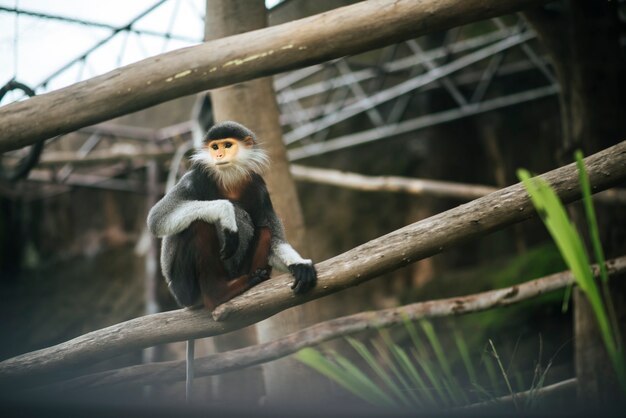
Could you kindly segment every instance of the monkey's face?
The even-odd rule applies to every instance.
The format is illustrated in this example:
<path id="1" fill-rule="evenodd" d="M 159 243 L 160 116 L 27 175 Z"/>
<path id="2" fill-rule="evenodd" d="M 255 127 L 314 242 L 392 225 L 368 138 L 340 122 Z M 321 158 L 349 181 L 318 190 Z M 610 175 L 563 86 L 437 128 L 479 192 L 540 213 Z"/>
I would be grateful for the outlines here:
<path id="1" fill-rule="evenodd" d="M 209 141 L 206 145 L 206 147 L 213 162 L 216 167 L 226 167 L 237 162 L 242 157 L 253 147 L 254 143 L 251 137 L 247 137 L 242 140 L 232 138 L 218 139 Z"/>
<path id="2" fill-rule="evenodd" d="M 221 185 L 227 189 L 234 187 L 249 178 L 251 173 L 256 173 L 261 174 L 263 170 L 267 167 L 269 161 L 267 155 L 263 149 L 259 147 L 251 136 L 247 136 L 242 139 L 229 136 L 225 138 L 210 139 L 192 156 L 192 160 L 199 165 L 221 183 Z"/>

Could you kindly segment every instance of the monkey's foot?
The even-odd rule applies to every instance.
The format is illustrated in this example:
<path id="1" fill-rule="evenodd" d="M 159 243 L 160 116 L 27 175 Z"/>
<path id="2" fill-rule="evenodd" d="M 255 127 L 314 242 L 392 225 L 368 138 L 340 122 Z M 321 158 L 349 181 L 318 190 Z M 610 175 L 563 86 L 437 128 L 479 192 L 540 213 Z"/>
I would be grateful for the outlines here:
<path id="1" fill-rule="evenodd" d="M 203 302 L 199 302 L 193 305 L 184 307 L 184 310 L 198 310 L 204 308 L 204 306 Z"/>

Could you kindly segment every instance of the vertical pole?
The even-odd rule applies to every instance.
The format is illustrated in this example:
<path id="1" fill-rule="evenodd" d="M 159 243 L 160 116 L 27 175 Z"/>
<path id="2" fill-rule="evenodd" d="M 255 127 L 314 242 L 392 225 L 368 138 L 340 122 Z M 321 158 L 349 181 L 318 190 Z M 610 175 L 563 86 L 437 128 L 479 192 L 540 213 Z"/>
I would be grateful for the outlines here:
<path id="1" fill-rule="evenodd" d="M 190 404 L 192 400 L 193 382 L 195 375 L 195 339 L 191 339 L 187 340 L 186 347 L 186 383 L 185 387 L 186 391 L 186 402 Z"/>
<path id="2" fill-rule="evenodd" d="M 282 141 L 282 131 L 279 121 L 279 111 L 271 78 L 262 78 L 211 91 L 212 107 L 215 121 L 235 120 L 251 128 L 257 135 L 270 157 L 270 168 L 264 175 L 275 208 L 285 227 L 287 239 L 305 258 L 311 258 L 306 244 L 304 222 L 295 184 L 289 169 L 285 146 Z M 310 399 L 319 399 L 321 388 L 329 388 L 329 383 L 314 372 L 290 357 L 265 364 L 263 368 L 263 376 L 267 402 L 272 405 L 296 405 L 300 407 Z M 207 0 L 206 28 L 205 39 L 211 40 L 267 26 L 267 12 L 263 0 Z M 258 324 L 256 330 L 260 342 L 267 342 L 320 320 L 323 310 L 315 309 L 310 303 L 304 306 L 292 308 Z"/>
<path id="3" fill-rule="evenodd" d="M 159 309 L 157 298 L 157 288 L 159 277 L 158 252 L 159 254 L 158 239 L 150 235 L 150 241 L 148 251 L 145 258 L 144 298 L 145 310 L 146 315 L 157 313 Z M 158 201 L 159 197 L 158 181 L 159 175 L 159 166 L 157 160 L 152 160 L 147 165 L 147 176 L 148 190 L 147 207 L 150 208 Z M 148 347 L 142 351 L 142 359 L 143 363 L 150 363 L 155 361 L 157 356 L 156 347 Z M 149 397 L 152 390 L 152 386 L 146 386 L 144 394 Z"/>

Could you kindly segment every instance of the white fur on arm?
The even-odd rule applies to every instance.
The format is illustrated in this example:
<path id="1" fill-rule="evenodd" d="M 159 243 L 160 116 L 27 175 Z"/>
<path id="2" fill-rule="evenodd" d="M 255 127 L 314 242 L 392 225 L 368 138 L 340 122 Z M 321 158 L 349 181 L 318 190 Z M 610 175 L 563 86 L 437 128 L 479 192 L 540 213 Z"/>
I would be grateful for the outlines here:
<path id="1" fill-rule="evenodd" d="M 295 249 L 289 244 L 285 242 L 280 242 L 272 245 L 269 260 L 271 266 L 283 272 L 288 272 L 288 266 L 295 264 L 312 264 L 312 259 L 303 259 Z"/>
<path id="2" fill-rule="evenodd" d="M 218 200 L 204 201 L 190 201 L 181 203 L 173 210 L 162 218 L 154 232 L 159 237 L 176 234 L 186 229 L 194 220 L 201 220 L 213 224 L 219 222 L 220 226 L 233 232 L 237 232 L 237 227 L 234 206 L 230 201 L 223 199 Z"/>

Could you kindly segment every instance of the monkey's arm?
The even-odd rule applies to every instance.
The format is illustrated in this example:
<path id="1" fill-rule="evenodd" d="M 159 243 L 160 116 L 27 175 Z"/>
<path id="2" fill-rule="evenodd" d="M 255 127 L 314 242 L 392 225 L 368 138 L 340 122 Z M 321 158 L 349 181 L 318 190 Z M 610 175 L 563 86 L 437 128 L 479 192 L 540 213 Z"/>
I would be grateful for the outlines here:
<path id="1" fill-rule="evenodd" d="M 238 246 L 238 231 L 234 205 L 229 201 L 224 199 L 210 200 L 196 200 L 188 185 L 188 180 L 185 175 L 178 184 L 153 206 L 148 215 L 147 223 L 150 232 L 157 237 L 162 237 L 177 234 L 188 228 L 193 221 L 199 220 L 219 226 L 223 231 L 224 238 L 221 250 L 222 258 L 228 258 L 233 255 Z"/>
<path id="2" fill-rule="evenodd" d="M 269 227 L 260 227 L 257 232 L 257 238 L 250 266 L 250 273 L 253 274 L 259 270 L 267 270 L 269 266 L 269 258 L 271 242 L 271 232 Z"/>
<path id="3" fill-rule="evenodd" d="M 285 239 L 282 223 L 272 208 L 268 212 L 268 221 L 271 232 L 271 237 L 269 262 L 272 267 L 284 272 L 289 272 L 294 276 L 295 280 L 292 286 L 294 293 L 299 294 L 303 293 L 314 287 L 317 281 L 317 274 L 311 259 L 303 259 L 300 255 Z"/>

